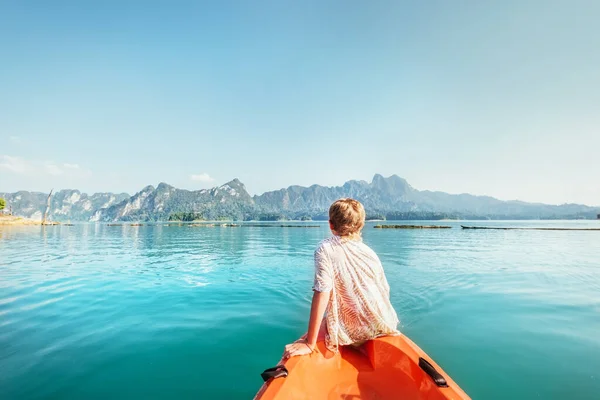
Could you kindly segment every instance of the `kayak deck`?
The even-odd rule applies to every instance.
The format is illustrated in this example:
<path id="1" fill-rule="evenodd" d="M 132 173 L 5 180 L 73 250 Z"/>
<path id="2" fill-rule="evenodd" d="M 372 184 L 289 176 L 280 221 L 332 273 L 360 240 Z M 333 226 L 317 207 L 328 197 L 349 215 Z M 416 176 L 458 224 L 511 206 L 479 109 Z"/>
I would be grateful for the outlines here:
<path id="1" fill-rule="evenodd" d="M 470 399 L 468 395 L 436 364 L 415 344 L 403 335 L 377 338 L 366 343 L 359 349 L 348 346 L 341 347 L 339 353 L 335 354 L 327 350 L 322 342 L 318 343 L 319 352 L 308 356 L 294 357 L 281 363 L 289 372 L 287 377 L 275 378 L 265 383 L 256 396 L 255 400 L 280 400 L 327 399 L 354 400 L 421 399 L 425 400 Z M 445 381 L 447 387 L 439 387 L 432 377 L 424 371 L 433 367 Z M 419 363 L 430 366 L 421 367 Z"/>

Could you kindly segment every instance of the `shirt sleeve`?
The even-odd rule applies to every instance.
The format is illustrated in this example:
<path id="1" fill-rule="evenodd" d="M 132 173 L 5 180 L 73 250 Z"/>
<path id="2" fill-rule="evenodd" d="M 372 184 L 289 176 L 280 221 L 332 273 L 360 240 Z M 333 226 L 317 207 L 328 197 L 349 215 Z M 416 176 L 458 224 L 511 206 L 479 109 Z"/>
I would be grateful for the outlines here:
<path id="1" fill-rule="evenodd" d="M 322 245 L 318 247 L 314 254 L 315 272 L 314 282 L 313 286 L 313 290 L 319 292 L 328 292 L 332 290 L 333 286 L 333 275 L 332 266 L 330 261 Z"/>

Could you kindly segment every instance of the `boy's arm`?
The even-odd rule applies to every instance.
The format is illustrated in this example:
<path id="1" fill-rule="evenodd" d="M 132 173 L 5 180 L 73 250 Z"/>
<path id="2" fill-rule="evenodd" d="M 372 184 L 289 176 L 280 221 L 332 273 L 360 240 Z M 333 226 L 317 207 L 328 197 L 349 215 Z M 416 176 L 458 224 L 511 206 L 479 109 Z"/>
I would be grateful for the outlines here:
<path id="1" fill-rule="evenodd" d="M 311 307 L 308 330 L 307 335 L 307 342 L 310 347 L 314 348 L 316 345 L 319 331 L 324 314 L 330 298 L 331 291 L 323 292 L 314 291 L 313 296 Z"/>
<path id="2" fill-rule="evenodd" d="M 305 355 L 312 353 L 316 346 L 320 327 L 330 296 L 331 291 L 323 292 L 314 291 L 311 307 L 309 322 L 308 332 L 305 339 L 301 339 L 285 347 L 284 358 Z"/>

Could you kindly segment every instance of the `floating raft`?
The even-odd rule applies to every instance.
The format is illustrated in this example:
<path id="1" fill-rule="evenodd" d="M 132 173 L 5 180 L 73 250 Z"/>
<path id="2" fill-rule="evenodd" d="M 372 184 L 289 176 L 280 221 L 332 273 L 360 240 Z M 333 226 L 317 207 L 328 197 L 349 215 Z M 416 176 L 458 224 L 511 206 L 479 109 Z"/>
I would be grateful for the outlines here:
<path id="1" fill-rule="evenodd" d="M 186 226 L 193 227 L 257 227 L 280 228 L 318 228 L 322 227 L 318 225 L 301 225 L 279 224 L 258 224 L 252 223 L 234 224 L 228 223 L 224 224 L 204 223 L 194 223 Z M 181 227 L 181 224 L 177 225 Z"/>
<path id="2" fill-rule="evenodd" d="M 374 228 L 385 229 L 448 229 L 452 228 L 451 226 L 447 226 L 425 225 L 375 225 Z"/>
<path id="3" fill-rule="evenodd" d="M 302 225 L 282 224 L 279 225 L 275 224 L 254 224 L 250 223 L 252 224 L 242 224 L 242 226 L 247 227 L 269 227 L 290 228 L 318 228 L 321 226 L 317 225 Z"/>
<path id="4" fill-rule="evenodd" d="M 533 227 L 489 227 L 469 226 L 465 226 L 461 225 L 462 229 L 483 230 L 534 230 L 557 231 L 600 231 L 600 228 L 562 228 L 540 227 L 539 228 Z"/>
<path id="5" fill-rule="evenodd" d="M 140 223 L 122 224 L 124 223 L 109 223 L 105 225 L 108 226 L 123 226 L 127 225 L 128 226 L 144 226 L 144 224 Z"/>

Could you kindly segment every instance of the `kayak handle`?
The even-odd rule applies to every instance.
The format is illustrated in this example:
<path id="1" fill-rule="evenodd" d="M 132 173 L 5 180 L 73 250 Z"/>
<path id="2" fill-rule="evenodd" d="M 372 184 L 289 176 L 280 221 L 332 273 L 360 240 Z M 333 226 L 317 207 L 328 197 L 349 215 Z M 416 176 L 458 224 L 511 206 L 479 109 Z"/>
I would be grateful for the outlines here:
<path id="1" fill-rule="evenodd" d="M 428 361 L 421 357 L 419 359 L 419 367 L 432 378 L 435 384 L 439 387 L 449 387 L 445 379 Z"/>
<path id="2" fill-rule="evenodd" d="M 278 366 L 267 369 L 263 372 L 262 371 L 261 376 L 265 382 L 266 382 L 271 379 L 288 376 L 288 371 L 284 365 L 276 365 Z"/>

